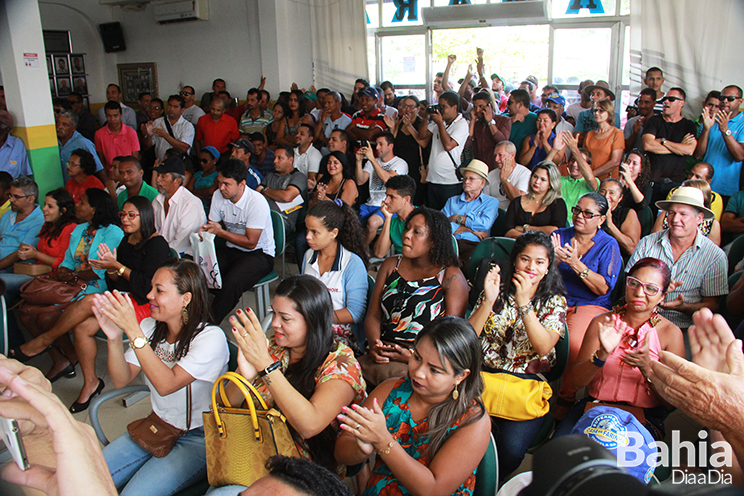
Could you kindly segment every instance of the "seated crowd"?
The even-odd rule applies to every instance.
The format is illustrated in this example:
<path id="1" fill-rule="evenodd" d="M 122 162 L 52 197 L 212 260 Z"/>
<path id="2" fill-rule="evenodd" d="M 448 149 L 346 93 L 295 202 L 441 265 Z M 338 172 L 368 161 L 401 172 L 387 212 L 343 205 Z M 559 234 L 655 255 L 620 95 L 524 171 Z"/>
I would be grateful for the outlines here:
<path id="1" fill-rule="evenodd" d="M 351 100 L 331 89 L 287 90 L 273 103 L 264 85 L 248 90 L 245 104 L 234 108 L 224 81 L 218 78 L 197 106 L 194 87 L 186 86 L 164 102 L 142 93 L 139 113 L 122 104 L 118 85 L 107 86 L 107 102 L 92 120 L 75 93 L 54 102 L 64 187 L 48 192 L 42 202 L 28 166 L 11 168 L 0 152 L 0 275 L 9 304 L 21 302 L 18 315 L 32 339 L 27 342 L 9 311 L 10 359 L 25 362 L 44 352 L 52 357 L 48 381 L 75 376 L 78 363 L 85 382 L 69 412 L 80 413 L 107 387 L 96 368 L 99 329 L 106 338 L 108 371 L 115 388 L 123 388 L 143 373 L 154 413 L 182 432 L 172 452 L 156 458 L 125 433 L 103 449 L 102 461 L 122 495 L 170 495 L 206 477 L 207 457 L 201 413 L 210 409 L 212 384 L 228 369 L 230 340 L 238 346 L 237 372 L 254 384 L 264 401 L 284 414 L 299 454 L 342 478 L 353 467 L 364 494 L 471 494 L 492 433 L 498 453 L 499 480 L 510 478 L 550 414 L 558 423 L 553 436 L 568 435 L 587 409 L 600 404 L 627 410 L 658 440 L 665 438 L 664 420 L 674 407 L 685 408 L 668 379 L 686 357 L 713 371 L 701 358 L 701 333 L 731 334 L 720 317 L 711 317 L 729 291 L 727 247 L 744 229 L 744 197 L 739 186 L 744 147 L 741 88 L 732 84 L 708 95 L 698 123 L 681 116 L 687 95 L 678 86 L 662 92 L 663 71 L 649 68 L 634 117 L 622 129 L 614 95 L 606 81 L 580 83 L 580 101 L 564 109 L 567 100 L 548 84 L 538 96 L 536 78 L 529 76 L 515 90 L 496 74 L 487 77 L 481 52 L 475 74 L 468 73 L 456 92 L 449 83 L 453 55 L 435 82 L 435 105 L 423 105 L 414 95 L 397 95 L 390 81 L 376 87 L 357 79 Z M 275 270 L 279 239 L 294 248 L 299 274 L 282 280 L 273 295 L 270 339 L 252 309 L 235 309 L 243 294 Z M 540 383 L 554 367 L 562 367 L 557 398 L 536 411 L 526 396 L 511 397 L 512 413 L 493 401 L 493 383 L 510 375 L 512 384 Z M 43 271 L 80 289 L 69 303 L 43 306 L 31 300 L 25 285 Z M 23 371 L 36 385 L 44 380 L 16 362 L 0 367 L 0 381 L 29 402 L 34 394 L 10 382 Z M 212 285 L 213 271 L 194 250 L 212 237 L 221 284 Z M 0 109 L 0 143 L 8 142 L 13 117 Z M 247 487 L 232 485 L 209 489 L 212 495 L 236 495 Z M 223 394 L 239 404 L 242 391 L 229 385 Z M 732 433 L 706 416 L 704 420 L 728 440 Z M 274 458 L 272 471 L 291 470 Z M 226 317 L 231 333 L 218 328 Z"/>

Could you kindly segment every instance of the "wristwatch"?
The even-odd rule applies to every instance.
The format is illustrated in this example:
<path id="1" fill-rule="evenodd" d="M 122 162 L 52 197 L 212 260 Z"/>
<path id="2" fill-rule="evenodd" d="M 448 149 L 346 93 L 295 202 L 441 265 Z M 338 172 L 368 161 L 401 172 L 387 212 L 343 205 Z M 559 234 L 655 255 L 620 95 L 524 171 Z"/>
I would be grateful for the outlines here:
<path id="1" fill-rule="evenodd" d="M 528 232 L 527 231 L 529 227 L 529 224 L 523 224 L 523 228 L 524 232 Z"/>
<path id="2" fill-rule="evenodd" d="M 496 121 L 493 119 L 491 119 L 489 123 L 489 125 L 496 125 Z"/>
<path id="3" fill-rule="evenodd" d="M 727 129 L 723 134 L 726 136 L 730 136 L 732 135 L 732 131 L 729 129 Z"/>
<path id="4" fill-rule="evenodd" d="M 147 337 L 143 336 L 137 336 L 130 344 L 131 347 L 136 350 L 144 348 L 148 343 Z"/>
<path id="5" fill-rule="evenodd" d="M 665 144 L 666 140 L 665 138 L 661 138 L 660 143 L 663 147 Z"/>

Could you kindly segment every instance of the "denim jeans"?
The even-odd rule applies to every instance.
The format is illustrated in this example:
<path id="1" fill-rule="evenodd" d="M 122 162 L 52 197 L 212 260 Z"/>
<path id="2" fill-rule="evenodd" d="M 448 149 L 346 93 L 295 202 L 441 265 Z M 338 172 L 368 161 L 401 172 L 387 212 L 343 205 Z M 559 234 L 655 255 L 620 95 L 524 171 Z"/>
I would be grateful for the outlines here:
<path id="1" fill-rule="evenodd" d="M 131 439 L 128 433 L 123 434 L 102 450 L 117 489 L 126 486 L 120 491 L 121 496 L 169 496 L 206 478 L 206 452 L 203 427 L 192 430 L 178 440 L 172 451 L 164 458 L 155 458 Z"/>
<path id="2" fill-rule="evenodd" d="M 498 454 L 499 472 L 499 479 L 503 482 L 512 472 L 518 468 L 522 461 L 533 440 L 539 431 L 545 419 L 544 417 L 529 420 L 519 421 L 514 421 L 495 417 L 491 417 L 492 423 L 492 432 L 494 436 Z"/>

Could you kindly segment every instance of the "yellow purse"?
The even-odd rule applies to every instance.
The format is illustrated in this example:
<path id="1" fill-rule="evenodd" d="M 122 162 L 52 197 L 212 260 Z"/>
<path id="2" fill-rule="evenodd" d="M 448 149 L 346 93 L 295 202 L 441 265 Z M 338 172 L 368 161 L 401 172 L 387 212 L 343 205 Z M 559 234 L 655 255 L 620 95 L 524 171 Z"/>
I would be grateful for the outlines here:
<path id="1" fill-rule="evenodd" d="M 549 400 L 552 396 L 552 389 L 548 381 L 524 378 L 504 372 L 481 372 L 484 383 L 482 398 L 486 409 L 490 416 L 516 421 L 529 420 L 541 417 L 549 412 Z"/>
<path id="2" fill-rule="evenodd" d="M 203 416 L 207 458 L 207 473 L 210 486 L 217 487 L 228 485 L 236 485 L 249 486 L 268 473 L 264 465 L 268 458 L 277 454 L 295 457 L 301 457 L 292 437 L 284 416 L 274 408 L 269 409 L 261 396 L 250 382 L 236 372 L 227 372 L 217 379 L 212 388 L 212 404 L 209 412 L 204 412 Z M 248 408 L 233 408 L 225 392 L 225 382 L 233 382 L 243 394 Z M 218 405 L 218 396 L 222 404 Z"/>

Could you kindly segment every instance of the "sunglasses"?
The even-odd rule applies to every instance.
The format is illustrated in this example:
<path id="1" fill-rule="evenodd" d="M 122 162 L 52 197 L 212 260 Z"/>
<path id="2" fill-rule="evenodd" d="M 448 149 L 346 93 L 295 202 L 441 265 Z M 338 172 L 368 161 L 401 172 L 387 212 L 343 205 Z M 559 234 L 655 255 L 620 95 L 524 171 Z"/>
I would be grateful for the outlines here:
<path id="1" fill-rule="evenodd" d="M 193 94 L 192 92 L 182 91 L 179 94 L 182 96 L 188 96 Z"/>
<path id="2" fill-rule="evenodd" d="M 727 100 L 728 102 L 732 102 L 736 100 L 742 98 L 740 97 L 739 97 L 731 95 L 726 95 L 728 96 L 721 95 L 719 98 L 720 102 L 721 101 Z"/>
<path id="3" fill-rule="evenodd" d="M 571 210 L 572 214 L 578 216 L 578 215 L 582 215 L 585 219 L 591 219 L 597 217 L 601 217 L 602 214 L 597 214 L 590 211 L 586 211 L 582 210 L 577 206 L 575 206 L 571 208 Z"/>
<path id="4" fill-rule="evenodd" d="M 606 110 L 599 108 L 594 108 L 596 109 L 592 109 L 592 113 L 596 113 L 607 112 Z"/>
<path id="5" fill-rule="evenodd" d="M 205 164 L 209 162 L 209 161 L 210 160 L 201 158 L 200 160 L 199 158 L 200 163 L 201 163 Z"/>
<path id="6" fill-rule="evenodd" d="M 640 287 L 642 287 L 646 295 L 651 297 L 655 296 L 661 292 L 661 288 L 654 284 L 644 283 L 638 279 L 629 275 L 626 279 L 626 286 L 632 290 L 636 290 Z"/>
<path id="7" fill-rule="evenodd" d="M 684 101 L 683 99 L 679 97 L 670 96 L 668 97 L 664 97 L 662 100 L 662 102 L 667 101 L 674 103 L 674 102 L 679 101 Z"/>
<path id="8" fill-rule="evenodd" d="M 131 212 L 123 212 L 123 211 L 118 213 L 119 218 L 122 219 L 127 218 L 131 220 L 135 218 L 140 216 L 140 214 L 139 213 Z"/>

